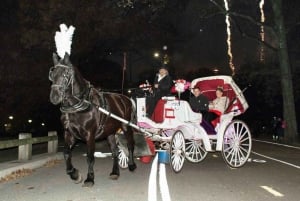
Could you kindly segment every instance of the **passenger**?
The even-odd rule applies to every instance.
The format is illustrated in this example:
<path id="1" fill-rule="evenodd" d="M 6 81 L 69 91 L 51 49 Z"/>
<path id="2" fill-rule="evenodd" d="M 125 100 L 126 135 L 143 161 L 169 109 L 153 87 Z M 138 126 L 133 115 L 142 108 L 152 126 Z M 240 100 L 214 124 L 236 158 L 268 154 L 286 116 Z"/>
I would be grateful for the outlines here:
<path id="1" fill-rule="evenodd" d="M 203 116 L 206 116 L 208 111 L 209 106 L 209 102 L 207 97 L 201 93 L 201 91 L 199 87 L 195 87 L 194 89 L 193 87 L 193 92 L 194 96 L 190 98 L 189 102 L 191 107 L 194 112 L 198 112 L 202 113 Z"/>
<path id="2" fill-rule="evenodd" d="M 209 103 L 209 111 L 205 117 L 204 115 L 205 120 L 210 123 L 217 118 L 222 114 L 224 113 L 224 112 L 227 108 L 229 103 L 229 99 L 227 97 L 223 96 L 223 87 L 219 86 L 218 86 L 216 90 L 216 97 L 214 100 Z"/>
<path id="3" fill-rule="evenodd" d="M 151 91 L 150 89 L 151 96 L 148 96 L 146 100 L 147 108 L 147 113 L 149 117 L 151 117 L 157 102 L 160 99 L 164 96 L 166 96 L 170 95 L 170 91 L 172 84 L 172 80 L 166 67 L 165 66 L 161 66 L 159 69 L 159 71 L 156 75 L 153 83 L 153 87 Z"/>

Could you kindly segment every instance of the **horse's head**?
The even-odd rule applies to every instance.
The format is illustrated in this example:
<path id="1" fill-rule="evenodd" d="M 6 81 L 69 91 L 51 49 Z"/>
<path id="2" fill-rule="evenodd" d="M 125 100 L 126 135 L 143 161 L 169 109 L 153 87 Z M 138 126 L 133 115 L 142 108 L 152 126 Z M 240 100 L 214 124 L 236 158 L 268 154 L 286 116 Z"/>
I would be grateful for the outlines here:
<path id="1" fill-rule="evenodd" d="M 70 63 L 69 55 L 66 53 L 63 59 L 59 60 L 58 61 L 58 57 L 54 52 L 53 57 L 54 66 L 50 68 L 49 73 L 49 80 L 52 82 L 50 96 L 50 102 L 56 105 L 62 102 L 62 101 L 65 97 L 66 93 L 73 81 L 74 77 L 74 72 L 73 67 L 71 61 Z"/>

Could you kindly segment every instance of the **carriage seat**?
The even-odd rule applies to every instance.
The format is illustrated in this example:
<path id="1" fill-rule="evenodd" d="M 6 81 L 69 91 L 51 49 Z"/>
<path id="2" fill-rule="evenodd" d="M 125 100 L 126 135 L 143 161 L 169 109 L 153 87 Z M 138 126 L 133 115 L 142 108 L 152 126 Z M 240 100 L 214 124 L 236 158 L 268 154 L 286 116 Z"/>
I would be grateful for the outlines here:
<path id="1" fill-rule="evenodd" d="M 157 104 L 151 117 L 152 120 L 157 123 L 162 123 L 165 119 L 166 118 L 173 119 L 177 118 L 176 119 L 181 122 L 201 122 L 202 116 L 202 114 L 200 113 L 193 112 L 188 102 L 184 100 L 179 100 L 174 97 L 168 97 L 166 98 L 160 99 Z"/>
<path id="2" fill-rule="evenodd" d="M 160 99 L 157 103 L 151 117 L 151 120 L 157 123 L 162 123 L 164 120 L 164 106 L 166 102 L 166 100 Z"/>

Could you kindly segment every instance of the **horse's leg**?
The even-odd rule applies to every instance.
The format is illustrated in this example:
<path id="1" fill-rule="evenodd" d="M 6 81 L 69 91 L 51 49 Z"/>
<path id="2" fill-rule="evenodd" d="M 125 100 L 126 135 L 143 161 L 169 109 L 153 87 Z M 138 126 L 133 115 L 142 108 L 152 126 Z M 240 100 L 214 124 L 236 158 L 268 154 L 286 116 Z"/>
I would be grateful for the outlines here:
<path id="1" fill-rule="evenodd" d="M 64 151 L 64 157 L 66 165 L 66 171 L 67 173 L 70 177 L 76 184 L 82 182 L 82 177 L 80 173 L 77 169 L 73 167 L 72 162 L 72 149 L 75 143 L 74 137 L 67 131 L 65 131 L 64 136 L 65 140 Z"/>
<path id="2" fill-rule="evenodd" d="M 127 144 L 129 156 L 128 155 L 129 160 L 128 163 L 128 167 L 130 171 L 134 171 L 136 168 L 137 167 L 134 161 L 134 147 L 135 143 L 134 141 L 133 132 L 132 128 L 127 125 L 122 125 L 122 129 L 124 133 L 127 140 Z"/>
<path id="3" fill-rule="evenodd" d="M 110 134 L 107 138 L 110 148 L 112 152 L 113 160 L 113 165 L 112 172 L 110 174 L 110 178 L 114 180 L 118 179 L 118 178 L 120 174 L 118 160 L 118 151 L 119 153 L 118 147 L 116 143 L 115 135 L 113 133 L 111 136 Z"/>
<path id="4" fill-rule="evenodd" d="M 83 187 L 92 187 L 94 184 L 94 169 L 93 169 L 95 161 L 94 153 L 95 151 L 95 139 L 91 137 L 89 137 L 86 143 L 87 147 L 87 155 L 88 171 L 86 180 L 84 182 Z"/>

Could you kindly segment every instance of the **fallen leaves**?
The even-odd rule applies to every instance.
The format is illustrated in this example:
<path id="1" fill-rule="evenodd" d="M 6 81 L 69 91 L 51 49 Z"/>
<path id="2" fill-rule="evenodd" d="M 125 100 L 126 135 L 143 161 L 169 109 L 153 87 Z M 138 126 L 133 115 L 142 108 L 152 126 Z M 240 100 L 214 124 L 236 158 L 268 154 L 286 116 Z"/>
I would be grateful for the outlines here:
<path id="1" fill-rule="evenodd" d="M 9 181 L 14 180 L 19 178 L 24 177 L 28 175 L 32 174 L 33 170 L 31 169 L 22 169 L 15 171 L 10 174 L 5 176 L 6 177 L 2 177 L 0 180 L 0 183 Z"/>

